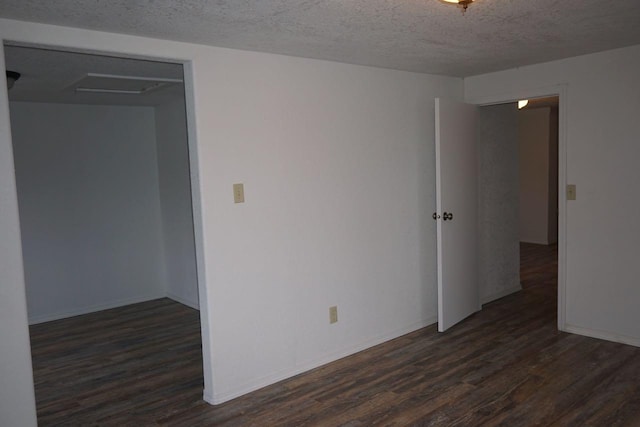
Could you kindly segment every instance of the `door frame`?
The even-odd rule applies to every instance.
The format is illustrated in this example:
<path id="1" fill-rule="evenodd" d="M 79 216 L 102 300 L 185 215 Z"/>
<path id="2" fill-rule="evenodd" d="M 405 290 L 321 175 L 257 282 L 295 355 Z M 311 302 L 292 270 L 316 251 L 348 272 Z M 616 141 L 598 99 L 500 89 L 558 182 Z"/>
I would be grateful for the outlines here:
<path id="1" fill-rule="evenodd" d="M 91 41 L 79 46 L 67 38 L 50 42 L 44 41 L 41 35 L 21 32 L 21 37 L 5 38 L 0 33 L 0 64 L 4 65 L 5 61 L 4 46 L 12 46 L 27 47 L 106 56 L 119 58 L 145 60 L 179 64 L 183 66 L 183 78 L 187 132 L 191 205 L 192 209 L 196 264 L 196 278 L 197 282 L 203 363 L 203 380 L 204 384 L 203 399 L 208 402 L 213 394 L 213 374 L 211 366 L 212 354 L 211 330 L 206 282 L 203 216 L 203 207 L 201 193 L 197 131 L 196 124 L 195 81 L 193 59 L 189 54 L 180 59 L 170 55 L 133 53 L 120 50 L 108 50 L 102 43 Z M 12 143 L 12 137 L 9 128 L 5 131 L 0 129 L 0 138 Z M 5 99 L 0 101 L 6 103 L 6 117 L 1 119 L 9 124 L 8 90 Z M 24 326 L 28 329 L 28 321 Z M 20 268 L 24 269 L 23 261 Z M 0 107 L 0 114 L 4 113 Z"/>
<path id="2" fill-rule="evenodd" d="M 567 199 L 566 195 L 567 177 L 568 119 L 568 85 L 563 83 L 558 85 L 548 86 L 505 92 L 499 94 L 465 99 L 465 102 L 479 106 L 487 106 L 515 102 L 522 99 L 528 99 L 555 96 L 559 97 L 559 103 L 558 168 L 558 297 L 557 327 L 561 331 L 566 331 L 566 301 L 567 247 Z"/>

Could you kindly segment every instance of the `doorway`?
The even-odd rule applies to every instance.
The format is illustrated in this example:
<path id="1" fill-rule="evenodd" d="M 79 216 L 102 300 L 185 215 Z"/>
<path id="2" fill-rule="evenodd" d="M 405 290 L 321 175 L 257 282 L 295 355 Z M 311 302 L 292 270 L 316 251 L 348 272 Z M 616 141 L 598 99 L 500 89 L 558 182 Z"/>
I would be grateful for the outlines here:
<path id="1" fill-rule="evenodd" d="M 561 294 L 558 284 L 558 239 L 563 237 L 563 229 L 559 220 L 561 203 L 559 195 L 560 120 L 559 97 L 530 98 L 526 107 L 520 108 L 516 102 L 505 103 L 497 102 L 482 106 L 478 110 L 479 178 L 479 276 L 483 303 L 487 303 L 523 289 L 528 292 L 543 290 L 546 295 L 546 303 L 555 308 Z M 565 308 L 558 304 L 558 326 Z"/>
<path id="2" fill-rule="evenodd" d="M 566 331 L 566 260 L 567 256 L 566 233 L 566 207 L 567 198 L 564 190 L 567 186 L 567 172 L 566 168 L 567 148 L 567 110 L 568 88 L 566 84 L 557 85 L 511 91 L 508 90 L 501 94 L 467 99 L 466 102 L 479 106 L 487 106 L 518 102 L 519 100 L 541 98 L 553 96 L 558 96 L 558 208 L 558 240 L 557 249 L 558 253 L 557 284 L 557 300 L 558 304 L 557 313 L 557 326 L 559 331 Z"/>
<path id="3" fill-rule="evenodd" d="M 548 304 L 554 307 L 557 302 L 558 252 L 558 175 L 559 103 L 558 97 L 546 97 L 529 100 L 526 104 L 523 102 L 518 112 L 519 144 L 520 196 L 520 267 L 521 282 L 524 290 L 541 298 L 544 304 Z"/>
<path id="4" fill-rule="evenodd" d="M 436 180 L 438 191 L 438 207 L 433 216 L 438 223 L 438 258 L 439 312 L 460 302 L 471 301 L 454 320 L 453 325 L 479 309 L 481 305 L 491 302 L 521 290 L 520 271 L 521 222 L 519 214 L 521 201 L 520 181 L 519 112 L 515 101 L 497 99 L 477 102 L 477 107 L 449 100 L 445 109 L 440 108 L 442 101 L 436 99 Z M 555 121 L 546 110 L 547 127 L 543 130 L 546 136 L 544 150 L 546 161 L 544 168 L 545 179 L 539 182 L 537 177 L 533 181 L 545 189 L 544 242 L 558 242 L 558 298 L 557 323 L 560 330 L 564 330 L 564 308 L 565 199 L 558 189 L 564 187 L 566 172 L 563 161 L 566 156 L 565 112 L 561 107 L 566 88 L 556 88 L 560 95 L 555 100 Z M 458 188 L 478 187 L 476 224 L 466 227 L 466 243 L 450 249 L 445 261 L 440 244 L 444 228 L 439 223 L 451 219 L 444 211 L 452 208 L 441 205 L 440 164 L 467 156 L 477 150 L 477 174 L 472 172 L 471 179 L 459 179 L 448 193 L 462 195 Z M 471 284 L 463 291 L 445 293 L 441 274 L 444 264 L 456 266 L 455 251 L 470 248 L 477 252 L 477 285 L 472 278 L 461 282 Z M 457 136 L 449 142 L 459 151 L 444 159 L 439 147 L 444 137 Z M 476 170 L 475 164 L 461 167 L 448 167 L 448 177 L 460 178 L 464 171 Z M 549 122 L 557 124 L 554 139 L 550 141 Z M 471 129 L 463 137 L 455 132 L 458 128 Z M 549 158 L 551 148 L 556 154 L 551 169 Z M 542 165 L 534 163 L 533 170 L 541 169 Z M 473 267 L 465 264 L 466 270 L 476 271 Z M 545 100 L 536 99 L 531 104 L 541 103 Z M 446 289 L 452 290 L 450 277 Z M 479 301 L 479 307 L 472 304 L 473 300 Z M 461 209 L 463 215 L 471 209 Z M 468 203 L 470 196 L 462 196 Z M 448 226 L 447 233 L 451 233 L 452 227 Z M 444 304 L 445 296 L 449 304 Z M 461 113 L 470 111 L 467 116 Z"/>
<path id="5" fill-rule="evenodd" d="M 89 376 L 95 394 L 99 382 L 109 388 L 127 386 L 109 382 L 118 361 L 126 360 L 139 338 L 132 338 L 132 330 L 147 331 L 140 336 L 153 336 L 153 316 L 175 320 L 177 326 L 184 318 L 188 327 L 197 331 L 188 347 L 192 358 L 195 345 L 199 366 L 200 393 L 202 389 L 202 347 L 200 335 L 199 288 L 196 265 L 196 231 L 194 225 L 183 65 L 179 64 L 64 51 L 56 49 L 4 45 L 6 68 L 20 74 L 9 93 L 12 136 L 21 226 L 29 320 L 31 324 L 34 374 L 39 411 L 52 397 L 45 385 L 57 379 L 43 377 L 51 356 L 51 341 L 64 353 L 78 355 L 80 365 L 67 364 L 60 371 L 73 372 L 78 385 L 85 366 L 103 366 L 111 369 L 92 371 Z M 97 339 L 74 346 L 71 324 L 79 328 L 78 337 Z M 172 329 L 166 325 L 156 327 L 161 335 Z M 155 346 L 155 356 L 163 352 Z M 93 360 L 83 357 L 93 352 Z"/>

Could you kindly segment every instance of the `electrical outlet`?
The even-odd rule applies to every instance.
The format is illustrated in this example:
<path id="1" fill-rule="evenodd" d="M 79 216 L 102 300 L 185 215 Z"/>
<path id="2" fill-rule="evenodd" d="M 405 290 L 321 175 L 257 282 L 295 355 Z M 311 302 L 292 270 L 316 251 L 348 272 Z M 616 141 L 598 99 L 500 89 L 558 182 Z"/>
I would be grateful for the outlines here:
<path id="1" fill-rule="evenodd" d="M 237 203 L 244 203 L 244 191 L 243 184 L 241 183 L 236 183 L 238 184 L 233 184 L 234 202 Z"/>
<path id="2" fill-rule="evenodd" d="M 333 306 L 329 308 L 329 316 L 330 324 L 337 323 L 338 321 L 338 317 L 337 306 Z"/>

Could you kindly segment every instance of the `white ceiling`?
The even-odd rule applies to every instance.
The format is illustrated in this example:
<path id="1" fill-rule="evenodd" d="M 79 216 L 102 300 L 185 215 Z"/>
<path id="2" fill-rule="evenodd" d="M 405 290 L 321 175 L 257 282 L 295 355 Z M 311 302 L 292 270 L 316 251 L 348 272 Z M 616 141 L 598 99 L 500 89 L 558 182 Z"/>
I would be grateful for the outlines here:
<path id="1" fill-rule="evenodd" d="M 183 85 L 179 84 L 141 94 L 86 93 L 75 91 L 75 85 L 89 73 L 93 73 L 152 78 L 183 79 L 183 65 L 149 61 L 137 60 L 68 52 L 12 46 L 5 46 L 6 69 L 21 73 L 21 77 L 9 92 L 9 100 L 17 101 L 87 104 L 155 106 L 184 95 Z"/>
<path id="2" fill-rule="evenodd" d="M 0 8 L 1 17 L 235 48 L 276 53 L 412 71 L 455 76 L 468 76 L 640 43 L 640 0 L 476 0 L 464 16 L 457 7 L 434 0 L 110 0 L 1 0 Z"/>

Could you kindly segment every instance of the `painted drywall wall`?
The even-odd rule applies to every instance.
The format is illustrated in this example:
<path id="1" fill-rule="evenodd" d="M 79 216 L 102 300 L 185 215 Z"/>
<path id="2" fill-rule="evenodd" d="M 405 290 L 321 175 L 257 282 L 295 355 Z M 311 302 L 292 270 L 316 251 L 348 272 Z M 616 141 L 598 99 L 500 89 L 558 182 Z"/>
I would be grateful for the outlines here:
<path id="1" fill-rule="evenodd" d="M 9 117 L 9 106 L 7 98 L 6 86 L 3 82 L 0 86 L 0 344 L 0 409 L 0 426 L 23 426 L 28 427 L 37 425 L 31 359 L 24 280 L 17 196 L 14 170 Z M 0 42 L 0 70 L 5 68 L 3 46 Z"/>
<path id="2" fill-rule="evenodd" d="M 197 91 L 197 97 L 208 101 L 204 131 L 214 139 L 199 146 L 204 190 L 208 192 L 205 202 L 208 247 L 207 268 L 213 280 L 209 304 L 212 314 L 213 340 L 218 352 L 213 355 L 221 369 L 213 374 L 221 388 L 217 399 L 224 400 L 434 322 L 436 311 L 435 224 L 430 216 L 434 209 L 434 96 L 459 97 L 460 80 L 277 56 L 221 51 L 211 65 L 219 79 Z M 233 204 L 232 183 L 244 182 L 246 203 Z M 338 305 L 338 324 L 329 325 L 329 306 Z"/>
<path id="3" fill-rule="evenodd" d="M 479 199 L 478 216 L 478 253 L 480 293 L 482 304 L 521 290 L 519 266 L 519 183 L 518 110 L 514 103 L 491 106 L 483 106 L 478 109 L 477 131 L 478 151 L 478 195 Z"/>
<path id="4" fill-rule="evenodd" d="M 179 98 L 155 107 L 155 115 L 160 203 L 161 207 L 167 294 L 170 298 L 195 308 L 198 308 L 198 293 L 194 235 L 191 195 L 186 115 L 184 98 Z"/>
<path id="5" fill-rule="evenodd" d="M 165 295 L 165 282 L 153 108 L 25 103 L 11 103 L 11 121 L 19 202 L 29 320 L 35 323 L 161 297 Z"/>
<path id="6" fill-rule="evenodd" d="M 545 245 L 549 244 L 549 215 L 550 159 L 550 107 L 520 110 L 518 114 L 518 130 L 520 172 L 519 176 L 520 188 L 520 216 L 519 220 L 520 236 L 520 241 Z"/>
<path id="7" fill-rule="evenodd" d="M 434 208 L 434 97 L 462 98 L 462 80 L 312 60 L 217 48 L 0 19 L 0 36 L 6 39 L 159 58 L 187 60 L 187 103 L 194 102 L 189 120 L 190 126 L 190 152 L 197 156 L 192 181 L 195 191 L 198 269 L 202 325 L 206 400 L 220 402 L 434 322 L 436 313 L 435 222 L 430 218 Z M 244 182 L 246 203 L 233 204 L 232 183 Z M 327 308 L 338 305 L 339 323 L 330 326 Z"/>
<path id="8" fill-rule="evenodd" d="M 637 283 L 640 272 L 640 265 L 637 261 L 637 243 L 640 239 L 640 229 L 637 225 L 640 208 L 638 198 L 633 196 L 636 183 L 640 181 L 640 170 L 637 166 L 640 149 L 637 139 L 640 134 L 640 123 L 635 116 L 640 107 L 640 82 L 637 77 L 640 73 L 640 45 L 474 77 L 465 79 L 465 97 L 470 102 L 481 102 L 503 96 L 518 97 L 534 91 L 539 92 L 550 86 L 566 85 L 566 114 L 567 151 L 566 156 L 566 178 L 568 183 L 577 185 L 577 201 L 566 201 L 566 254 L 565 325 L 560 325 L 567 331 L 640 345 L 640 313 L 637 309 L 637 303 L 640 299 L 640 288 Z"/>

